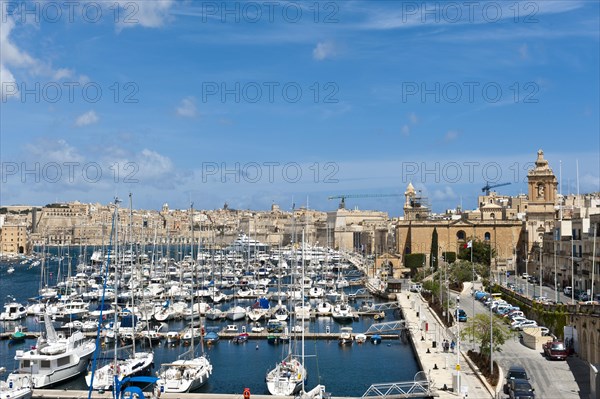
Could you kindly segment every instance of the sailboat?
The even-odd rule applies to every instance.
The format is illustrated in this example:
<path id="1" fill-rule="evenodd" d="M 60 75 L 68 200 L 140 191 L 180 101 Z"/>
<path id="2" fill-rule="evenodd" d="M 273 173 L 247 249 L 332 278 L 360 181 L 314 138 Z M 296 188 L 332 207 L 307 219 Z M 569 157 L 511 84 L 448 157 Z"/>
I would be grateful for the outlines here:
<path id="1" fill-rule="evenodd" d="M 302 361 L 292 354 L 291 349 L 291 342 L 288 346 L 288 354 L 281 362 L 277 364 L 275 368 L 269 371 L 266 376 L 267 387 L 271 395 L 280 396 L 291 396 L 303 390 L 305 380 L 307 376 L 306 370 L 303 364 L 304 358 L 304 330 L 302 330 Z M 302 258 L 302 269 L 304 272 L 304 258 Z M 304 278 L 302 284 L 302 291 L 304 291 Z M 303 232 L 303 247 L 304 249 L 304 230 Z"/>
<path id="2" fill-rule="evenodd" d="M 93 368 L 85 377 L 86 384 L 94 390 L 107 390 L 112 389 L 115 381 L 119 381 L 129 377 L 148 375 L 153 365 L 154 356 L 153 352 L 135 352 L 135 335 L 132 336 L 132 354 L 126 358 L 119 358 L 119 351 L 127 348 L 119 348 L 119 335 L 120 325 L 118 321 L 118 313 L 115 313 L 114 328 L 115 337 L 114 344 L 114 357 L 111 362 L 98 369 Z M 118 248 L 118 230 L 115 226 L 115 222 L 118 214 L 118 203 L 120 202 L 117 198 L 115 201 L 115 211 L 113 219 L 113 228 L 115 235 L 116 248 Z M 118 283 L 115 285 L 114 308 L 117 308 L 117 301 L 118 297 L 117 292 Z M 119 281 L 118 276 L 119 265 L 117 262 L 115 269 L 115 282 Z M 137 318 L 132 314 L 132 328 L 135 330 Z M 109 252 L 106 268 L 106 274 L 108 274 L 109 266 L 111 257 Z M 116 249 L 114 258 L 118 260 L 117 251 Z M 106 281 L 108 276 L 104 276 Z"/>
<path id="3" fill-rule="evenodd" d="M 167 392 L 180 393 L 189 392 L 197 389 L 204 385 L 208 380 L 212 372 L 212 366 L 207 356 L 203 354 L 197 357 L 193 357 L 195 352 L 194 338 L 195 334 L 193 333 L 195 329 L 193 317 L 194 315 L 192 310 L 191 329 L 192 333 L 190 338 L 191 346 L 189 350 L 181 355 L 179 359 L 172 363 L 167 364 L 163 364 L 163 371 L 160 372 L 159 379 L 157 383 L 161 392 Z M 194 241 L 193 236 L 193 203 L 191 207 L 192 241 L 192 249 L 193 269 L 195 274 L 196 259 L 193 253 L 193 245 Z M 194 294 L 192 297 L 191 309 L 194 310 Z M 202 334 L 200 335 L 201 347 L 203 348 Z M 181 358 L 190 355 L 189 359 Z M 202 330 L 202 324 L 200 321 L 200 330 Z"/>

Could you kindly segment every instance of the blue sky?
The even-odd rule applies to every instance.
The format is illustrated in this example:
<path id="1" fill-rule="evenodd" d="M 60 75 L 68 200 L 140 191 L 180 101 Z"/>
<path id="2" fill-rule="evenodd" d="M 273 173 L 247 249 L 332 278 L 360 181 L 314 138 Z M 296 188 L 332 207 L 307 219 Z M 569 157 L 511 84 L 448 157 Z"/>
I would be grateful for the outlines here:
<path id="1" fill-rule="evenodd" d="M 526 192 L 525 175 L 541 147 L 557 175 L 562 162 L 563 192 L 577 192 L 576 163 L 579 167 L 579 192 L 600 191 L 599 55 L 599 3 L 595 1 L 511 1 L 439 2 L 381 1 L 261 2 L 166 1 L 73 2 L 70 10 L 62 1 L 1 2 L 0 69 L 0 139 L 2 163 L 1 204 L 43 204 L 56 201 L 108 202 L 116 195 L 123 197 L 131 190 L 137 208 L 159 208 L 164 202 L 183 209 L 193 200 L 197 208 L 218 208 L 225 202 L 236 208 L 267 209 L 273 201 L 288 210 L 294 202 L 327 211 L 338 206 L 326 196 L 344 194 L 402 194 L 409 180 L 428 197 L 437 212 L 457 205 L 472 209 L 486 181 L 512 183 L 498 190 L 511 195 Z M 393 216 L 401 215 L 402 198 L 350 199 L 347 205 L 387 211 Z"/>

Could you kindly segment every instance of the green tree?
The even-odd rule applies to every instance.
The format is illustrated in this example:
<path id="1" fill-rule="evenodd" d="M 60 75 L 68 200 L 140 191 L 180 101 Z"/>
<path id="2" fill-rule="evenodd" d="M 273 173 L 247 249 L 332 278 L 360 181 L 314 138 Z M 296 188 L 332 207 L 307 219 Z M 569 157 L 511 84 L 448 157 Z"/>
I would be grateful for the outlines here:
<path id="1" fill-rule="evenodd" d="M 405 267 L 410 268 L 411 270 L 411 276 L 416 276 L 418 268 L 422 268 L 425 264 L 426 255 L 421 253 L 416 253 L 414 254 L 409 254 L 405 255 L 404 260 Z"/>
<path id="2" fill-rule="evenodd" d="M 430 260 L 430 265 L 433 269 L 434 270 L 438 270 L 438 235 L 437 230 L 434 226 L 434 229 L 432 235 L 431 245 Z"/>
<path id="3" fill-rule="evenodd" d="M 491 259 L 496 256 L 496 251 L 493 249 L 488 241 L 482 241 L 475 239 L 471 239 L 472 248 L 467 247 L 467 245 L 463 246 L 460 250 L 458 254 L 458 258 L 464 260 L 471 261 L 471 250 L 472 252 L 472 261 L 475 263 L 480 263 L 484 265 L 490 266 Z"/>
<path id="4" fill-rule="evenodd" d="M 460 261 L 454 263 L 450 269 L 450 273 L 449 280 L 458 283 L 463 282 L 472 281 L 476 278 L 473 274 L 473 270 L 474 268 L 471 262 Z"/>
<path id="5" fill-rule="evenodd" d="M 475 344 L 479 346 L 479 353 L 480 353 L 490 358 L 490 315 L 486 314 L 477 314 L 468 321 L 466 327 L 461 330 L 461 339 L 465 340 L 469 340 L 473 339 Z M 505 324 L 500 321 L 497 317 L 493 316 L 491 325 L 493 341 L 491 346 L 492 352 L 501 352 L 504 344 L 510 336 L 510 332 Z"/>

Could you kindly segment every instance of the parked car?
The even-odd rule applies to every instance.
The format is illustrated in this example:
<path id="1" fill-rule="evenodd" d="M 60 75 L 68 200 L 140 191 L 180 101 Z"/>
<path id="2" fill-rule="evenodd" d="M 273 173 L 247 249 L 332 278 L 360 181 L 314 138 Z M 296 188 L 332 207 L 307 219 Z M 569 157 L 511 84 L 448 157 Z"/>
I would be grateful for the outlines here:
<path id="1" fill-rule="evenodd" d="M 511 319 L 511 326 L 513 326 L 519 324 L 524 321 L 528 320 L 526 317 L 522 316 L 516 316 Z"/>
<path id="2" fill-rule="evenodd" d="M 514 379 L 508 382 L 508 393 L 510 399 L 534 399 L 535 397 L 534 389 L 531 385 L 528 380 L 522 379 Z"/>
<path id="3" fill-rule="evenodd" d="M 527 380 L 529 379 L 526 371 L 522 366 L 518 365 L 514 365 L 509 368 L 509 369 L 506 375 L 506 382 L 504 385 L 503 389 L 505 394 L 508 394 L 508 386 L 510 381 L 514 379 Z"/>
<path id="4" fill-rule="evenodd" d="M 567 349 L 562 341 L 548 341 L 547 343 L 543 344 L 543 348 L 544 354 L 549 360 L 566 360 L 568 353 Z"/>
<path id="5" fill-rule="evenodd" d="M 524 312 L 523 312 L 520 310 L 513 310 L 504 315 L 504 316 L 510 319 L 511 321 L 515 319 L 513 318 L 520 317 L 524 317 Z"/>
<path id="6" fill-rule="evenodd" d="M 410 288 L 410 291 L 413 292 L 421 292 L 422 290 L 422 285 L 420 284 L 412 284 Z"/>
<path id="7" fill-rule="evenodd" d="M 530 327 L 536 327 L 538 326 L 536 321 L 534 320 L 527 320 L 511 325 L 511 329 L 518 330 L 516 331 L 521 331 L 525 328 Z"/>
<path id="8" fill-rule="evenodd" d="M 572 291 L 572 287 L 570 286 L 566 286 L 565 288 L 564 286 L 563 293 L 568 296 L 571 295 Z"/>
<path id="9" fill-rule="evenodd" d="M 461 322 L 466 322 L 467 320 L 467 316 L 466 312 L 462 309 L 458 309 L 455 314 L 458 321 Z"/>
<path id="10" fill-rule="evenodd" d="M 521 277 L 524 279 L 528 279 L 529 276 L 528 273 L 523 273 Z"/>

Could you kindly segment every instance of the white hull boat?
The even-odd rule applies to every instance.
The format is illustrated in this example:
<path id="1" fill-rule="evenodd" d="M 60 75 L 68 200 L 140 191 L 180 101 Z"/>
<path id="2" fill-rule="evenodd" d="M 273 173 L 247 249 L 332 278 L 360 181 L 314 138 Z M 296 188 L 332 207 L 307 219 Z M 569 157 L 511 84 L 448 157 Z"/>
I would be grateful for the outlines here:
<path id="1" fill-rule="evenodd" d="M 25 375 L 30 376 L 32 387 L 37 388 L 45 388 L 77 376 L 85 371 L 96 347 L 94 341 L 85 337 L 81 332 L 77 331 L 67 339 L 57 334 L 46 315 L 46 337 L 40 337 L 35 348 L 30 350 L 17 350 L 15 358 L 19 363 L 19 368 L 8 376 L 8 381 L 18 379 Z"/>
<path id="2" fill-rule="evenodd" d="M 212 366 L 209 361 L 205 356 L 201 356 L 190 360 L 178 360 L 169 364 L 163 365 L 166 369 L 159 374 L 159 379 L 157 383 L 161 390 L 167 393 L 181 393 L 194 391 L 206 384 L 212 372 Z"/>

